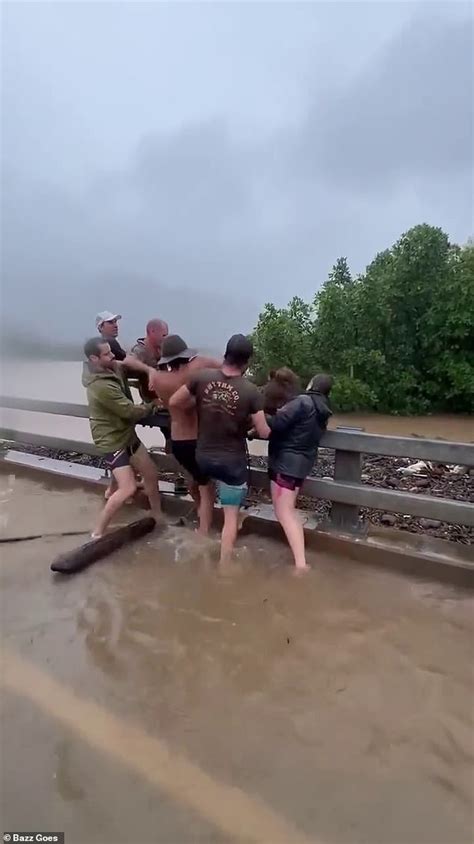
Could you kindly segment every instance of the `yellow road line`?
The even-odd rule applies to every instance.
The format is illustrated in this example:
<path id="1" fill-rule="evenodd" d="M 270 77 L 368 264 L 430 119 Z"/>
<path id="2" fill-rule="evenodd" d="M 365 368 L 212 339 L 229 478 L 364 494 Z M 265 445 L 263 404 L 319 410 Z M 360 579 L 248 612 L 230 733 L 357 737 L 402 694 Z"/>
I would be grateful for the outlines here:
<path id="1" fill-rule="evenodd" d="M 257 797 L 251 797 L 239 788 L 227 785 L 214 779 L 191 761 L 169 749 L 164 741 L 148 735 L 136 726 L 112 714 L 94 702 L 80 697 L 48 674 L 11 651 L 3 650 L 2 679 L 7 689 L 33 702 L 48 715 L 56 719 L 75 732 L 94 749 L 101 750 L 141 776 L 150 783 L 165 792 L 175 801 L 184 803 L 226 834 L 241 840 L 263 844 L 319 844 L 314 838 L 309 839 Z"/>

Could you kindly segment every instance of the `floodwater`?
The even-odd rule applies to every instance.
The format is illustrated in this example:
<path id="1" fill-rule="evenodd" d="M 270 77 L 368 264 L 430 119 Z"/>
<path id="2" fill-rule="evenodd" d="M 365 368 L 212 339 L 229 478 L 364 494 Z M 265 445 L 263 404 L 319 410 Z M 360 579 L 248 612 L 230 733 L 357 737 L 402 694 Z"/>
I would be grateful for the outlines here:
<path id="1" fill-rule="evenodd" d="M 294 577 L 285 546 L 254 537 L 241 538 L 236 561 L 225 572 L 218 569 L 216 541 L 200 542 L 185 528 L 170 527 L 165 536 L 147 538 L 74 576 L 56 579 L 48 569 L 53 556 L 78 544 L 78 538 L 54 537 L 2 545 L 3 713 L 3 829 L 65 831 L 67 844 L 150 844 L 241 844 L 467 844 L 472 841 L 473 801 L 472 703 L 474 688 L 472 669 L 473 617 L 471 600 L 465 593 L 315 554 L 310 559 L 313 569 L 306 577 Z M 11 537 L 88 528 L 100 501 L 93 493 L 75 489 L 64 491 L 9 474 L 1 476 L 2 535 Z"/>
<path id="2" fill-rule="evenodd" d="M 1 376 L 1 393 L 10 396 L 78 403 L 86 403 L 85 392 L 81 384 L 82 363 L 69 362 L 27 362 L 23 360 L 5 362 Z M 472 418 L 467 416 L 445 415 L 418 417 L 402 417 L 379 414 L 336 414 L 329 423 L 332 428 L 342 425 L 360 427 L 369 432 L 391 435 L 408 436 L 414 435 L 431 438 L 441 437 L 449 441 L 474 441 Z M 90 440 L 88 420 L 82 419 L 71 419 L 43 414 L 1 409 L 2 426 L 36 433 L 82 441 Z M 140 431 L 140 435 L 147 446 L 162 445 L 162 436 L 157 429 Z M 266 444 L 254 442 L 250 444 L 252 453 L 266 453 Z"/>

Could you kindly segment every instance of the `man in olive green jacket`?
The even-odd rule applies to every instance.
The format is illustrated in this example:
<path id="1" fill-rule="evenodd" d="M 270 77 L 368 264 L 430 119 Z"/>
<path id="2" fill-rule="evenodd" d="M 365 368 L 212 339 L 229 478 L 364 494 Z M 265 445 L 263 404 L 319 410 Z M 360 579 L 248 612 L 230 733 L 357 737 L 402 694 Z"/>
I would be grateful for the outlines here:
<path id="1" fill-rule="evenodd" d="M 94 443 L 105 459 L 105 464 L 110 470 L 117 485 L 107 501 L 92 535 L 95 538 L 102 536 L 111 519 L 128 498 L 134 495 L 137 486 L 135 472 L 139 472 L 155 518 L 162 516 L 156 467 L 145 448 L 136 435 L 135 425 L 153 412 L 153 405 L 145 404 L 138 406 L 134 404 L 123 365 L 115 360 L 109 344 L 100 336 L 87 341 L 84 347 L 85 361 L 82 382 L 87 392 L 91 432 Z"/>

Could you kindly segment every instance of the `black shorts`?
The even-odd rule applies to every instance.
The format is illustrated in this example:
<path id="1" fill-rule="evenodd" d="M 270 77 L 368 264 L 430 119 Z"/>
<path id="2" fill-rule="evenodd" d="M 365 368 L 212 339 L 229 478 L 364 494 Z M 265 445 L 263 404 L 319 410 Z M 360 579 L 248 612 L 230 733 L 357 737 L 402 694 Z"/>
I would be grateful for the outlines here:
<path id="1" fill-rule="evenodd" d="M 211 479 L 225 484 L 229 486 L 241 486 L 246 484 L 248 479 L 248 467 L 245 459 L 240 460 L 224 454 L 220 457 L 216 457 L 204 455 L 198 455 L 197 461 L 202 472 Z"/>
<path id="2" fill-rule="evenodd" d="M 175 458 L 199 486 L 206 486 L 209 482 L 209 478 L 200 468 L 196 460 L 196 440 L 183 440 L 179 441 L 172 441 L 171 446 L 172 452 Z"/>
<path id="3" fill-rule="evenodd" d="M 303 484 L 304 479 L 294 477 L 294 476 L 282 473 L 276 472 L 270 469 L 268 472 L 270 480 L 277 484 L 279 487 L 293 491 L 300 489 Z"/>
<path id="4" fill-rule="evenodd" d="M 166 414 L 158 412 L 152 412 L 141 419 L 138 424 L 147 427 L 158 427 L 164 436 L 165 440 L 169 440 L 171 437 L 171 430 L 170 425 L 166 419 Z"/>
<path id="5" fill-rule="evenodd" d="M 110 471 L 127 466 L 131 465 L 131 457 L 135 454 L 142 444 L 138 437 L 135 437 L 128 446 L 114 452 L 107 453 L 104 458 L 105 465 Z"/>

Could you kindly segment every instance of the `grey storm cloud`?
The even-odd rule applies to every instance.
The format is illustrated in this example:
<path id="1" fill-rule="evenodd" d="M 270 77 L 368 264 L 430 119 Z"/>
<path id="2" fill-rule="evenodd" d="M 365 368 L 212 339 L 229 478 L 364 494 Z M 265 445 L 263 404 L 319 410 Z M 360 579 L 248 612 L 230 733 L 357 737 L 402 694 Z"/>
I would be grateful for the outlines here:
<path id="1" fill-rule="evenodd" d="M 309 122 L 307 130 L 307 148 L 309 153 L 312 140 L 321 131 L 314 167 L 320 172 L 324 171 L 330 182 L 344 180 L 346 184 L 386 190 L 395 179 L 412 179 L 431 180 L 441 174 L 465 171 L 472 165 L 473 145 L 473 46 L 472 29 L 467 19 L 450 21 L 437 17 L 431 19 L 419 13 L 396 35 L 383 52 L 344 89 L 334 95 L 323 110 L 322 117 L 316 113 Z"/>
<path id="2" fill-rule="evenodd" d="M 242 39 L 253 39 L 254 65 L 242 47 L 231 88 L 224 86 L 211 63 L 206 90 L 196 85 L 193 97 L 193 56 L 180 53 L 189 83 L 189 107 L 158 126 L 151 105 L 149 119 L 141 115 L 131 135 L 125 111 L 121 122 L 94 104 L 95 78 L 76 71 L 80 94 L 94 112 L 95 146 L 81 131 L 72 93 L 69 99 L 55 76 L 55 91 L 36 85 L 20 26 L 5 27 L 4 39 L 9 58 L 5 67 L 2 99 L 5 117 L 2 197 L 3 301 L 5 317 L 14 324 L 31 312 L 31 329 L 76 341 L 88 333 L 94 311 L 110 306 L 127 314 L 129 334 L 138 333 L 149 316 L 162 315 L 191 342 L 213 347 L 223 343 L 230 331 L 251 329 L 265 300 L 285 303 L 293 294 L 312 297 L 338 255 L 345 254 L 356 272 L 411 225 L 424 221 L 443 226 L 453 239 L 466 240 L 472 225 L 473 49 L 470 10 L 467 4 L 411 6 L 400 4 L 400 17 L 394 20 L 394 6 L 372 13 L 373 4 L 339 4 L 329 13 L 325 4 L 294 8 L 296 19 L 292 53 L 284 25 L 292 13 L 267 4 L 233 6 L 232 16 Z M 353 45 L 373 25 L 377 43 L 366 55 Z M 341 31 L 344 36 L 345 65 L 331 66 L 332 37 L 341 52 Z M 59 35 L 52 30 L 49 42 L 39 44 L 44 62 Z M 84 21 L 92 24 L 96 4 L 83 4 Z M 173 79 L 171 75 L 169 103 L 159 100 L 158 112 L 172 110 Z M 263 85 L 261 77 L 271 48 L 274 64 Z M 196 11 L 185 5 L 177 11 L 183 24 Z M 289 59 L 307 50 L 297 74 Z M 285 105 L 271 113 L 265 87 L 273 104 L 286 96 Z M 224 48 L 210 38 L 207 48 L 210 57 Z M 252 100 L 253 129 L 242 108 Z M 285 94 L 281 85 L 294 72 L 293 88 Z M 127 65 L 133 77 L 134 52 L 127 52 Z M 35 28 L 23 9 L 23 27 Z M 204 94 L 208 100 L 201 110 L 195 103 Z M 222 17 L 221 6 L 205 13 Z M 280 59 L 288 64 L 277 79 Z M 345 16 L 350 18 L 349 32 L 344 32 Z M 295 91 L 302 94 L 294 108 Z M 312 37 L 320 46 L 312 51 Z"/>

